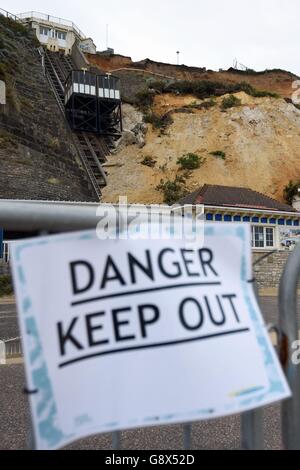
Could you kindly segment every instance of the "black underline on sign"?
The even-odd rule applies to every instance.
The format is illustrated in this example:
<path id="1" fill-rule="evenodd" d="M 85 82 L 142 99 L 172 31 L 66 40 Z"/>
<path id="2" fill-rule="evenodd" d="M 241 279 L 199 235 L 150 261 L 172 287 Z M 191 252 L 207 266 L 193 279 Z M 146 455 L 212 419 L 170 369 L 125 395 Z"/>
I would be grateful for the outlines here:
<path id="1" fill-rule="evenodd" d="M 72 302 L 70 306 L 75 306 L 84 304 L 96 301 L 109 299 L 119 297 L 126 296 L 135 295 L 153 292 L 158 291 L 168 290 L 172 289 L 189 287 L 210 286 L 222 286 L 221 282 L 200 282 L 196 283 L 188 283 L 173 285 L 157 287 L 153 288 L 143 289 L 131 291 L 121 292 L 114 294 L 90 298 L 82 300 Z"/>
<path id="2" fill-rule="evenodd" d="M 163 343 L 156 343 L 150 344 L 131 347 L 109 350 L 97 353 L 87 355 L 70 360 L 59 364 L 59 368 L 63 368 L 71 365 L 75 363 L 101 356 L 109 355 L 126 352 L 136 351 L 146 349 L 150 349 L 162 347 L 167 347 L 209 339 L 217 337 L 226 336 L 232 335 L 240 333 L 245 333 L 251 330 L 248 328 L 243 328 L 243 329 L 227 331 L 207 335 L 198 337 L 185 339 L 172 341 Z"/>

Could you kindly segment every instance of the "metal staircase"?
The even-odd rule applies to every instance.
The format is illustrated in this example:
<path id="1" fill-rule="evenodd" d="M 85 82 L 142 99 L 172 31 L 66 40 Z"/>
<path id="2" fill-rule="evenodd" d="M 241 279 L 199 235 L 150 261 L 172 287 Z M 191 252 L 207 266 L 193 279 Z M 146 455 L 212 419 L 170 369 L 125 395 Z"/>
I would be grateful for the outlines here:
<path id="1" fill-rule="evenodd" d="M 67 123 L 71 133 L 74 145 L 81 160 L 82 165 L 88 176 L 93 188 L 99 199 L 101 198 L 101 189 L 107 185 L 107 176 L 102 166 L 107 160 L 106 156 L 110 154 L 110 144 L 105 137 L 101 137 L 97 135 L 84 132 L 73 132 Z M 60 53 L 48 51 L 44 52 L 46 74 L 59 106 L 62 113 L 65 119 L 64 96 L 64 84 L 70 72 L 76 68 L 72 60 L 71 56 L 66 56 Z"/>

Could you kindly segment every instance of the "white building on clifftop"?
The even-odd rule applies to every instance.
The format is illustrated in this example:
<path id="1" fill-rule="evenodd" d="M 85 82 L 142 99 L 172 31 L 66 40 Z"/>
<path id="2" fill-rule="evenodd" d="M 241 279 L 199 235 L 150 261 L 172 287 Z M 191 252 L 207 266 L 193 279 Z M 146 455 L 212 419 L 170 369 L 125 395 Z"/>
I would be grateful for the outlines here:
<path id="1" fill-rule="evenodd" d="M 41 44 L 48 48 L 49 50 L 57 52 L 62 52 L 67 55 L 71 53 L 71 50 L 75 42 L 78 41 L 79 45 L 83 52 L 96 53 L 96 46 L 91 38 L 87 38 L 77 26 L 73 22 L 49 15 L 33 11 L 32 12 L 28 12 L 17 15 L 21 22 L 28 25 L 35 30 L 37 38 Z"/>

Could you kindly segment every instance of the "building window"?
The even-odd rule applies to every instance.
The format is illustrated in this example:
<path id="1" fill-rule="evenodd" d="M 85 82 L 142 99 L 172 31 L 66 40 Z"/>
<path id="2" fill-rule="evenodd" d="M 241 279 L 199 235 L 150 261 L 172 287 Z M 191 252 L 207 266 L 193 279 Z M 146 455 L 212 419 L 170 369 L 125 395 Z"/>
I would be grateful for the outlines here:
<path id="1" fill-rule="evenodd" d="M 237 215 L 235 216 L 234 217 L 234 221 L 237 222 L 241 222 L 241 216 Z"/>
<path id="2" fill-rule="evenodd" d="M 252 217 L 252 222 L 257 223 L 259 223 L 259 217 L 255 216 L 257 217 Z"/>
<path id="3" fill-rule="evenodd" d="M 213 214 L 209 213 L 207 214 L 206 215 L 206 220 L 209 221 L 213 221 Z"/>
<path id="4" fill-rule="evenodd" d="M 285 219 L 279 219 L 278 221 L 278 225 L 285 225 Z"/>
<path id="5" fill-rule="evenodd" d="M 265 228 L 265 232 L 266 244 L 267 247 L 274 247 L 274 229 L 272 228 L 267 228 L 269 227 Z"/>
<path id="6" fill-rule="evenodd" d="M 276 222 L 276 219 L 275 218 L 271 218 L 270 220 L 270 224 L 274 224 L 275 226 Z"/>
<path id="7" fill-rule="evenodd" d="M 230 215 L 225 215 L 224 217 L 224 221 L 227 222 L 232 222 L 232 216 Z"/>
<path id="8" fill-rule="evenodd" d="M 292 220 L 287 220 L 286 222 L 287 226 L 292 226 Z"/>
<path id="9" fill-rule="evenodd" d="M 66 40 L 67 34 L 64 32 L 60 31 L 56 31 L 56 37 L 61 40 Z"/>
<path id="10" fill-rule="evenodd" d="M 49 28 L 44 27 L 40 27 L 40 35 L 47 36 L 49 36 L 50 30 Z"/>
<path id="11" fill-rule="evenodd" d="M 243 222 L 250 222 L 250 217 L 248 216 L 244 216 L 243 218 Z"/>
<path id="12" fill-rule="evenodd" d="M 270 248 L 274 247 L 274 229 L 269 227 L 256 226 L 252 226 L 252 247 L 255 248 Z"/>
<path id="13" fill-rule="evenodd" d="M 223 214 L 216 214 L 215 217 L 215 221 L 222 221 L 223 220 L 222 215 Z"/>
<path id="14" fill-rule="evenodd" d="M 261 223 L 266 224 L 267 224 L 268 220 L 267 218 L 261 218 Z"/>
<path id="15" fill-rule="evenodd" d="M 299 226 L 299 221 L 297 220 L 294 221 L 294 226 Z"/>

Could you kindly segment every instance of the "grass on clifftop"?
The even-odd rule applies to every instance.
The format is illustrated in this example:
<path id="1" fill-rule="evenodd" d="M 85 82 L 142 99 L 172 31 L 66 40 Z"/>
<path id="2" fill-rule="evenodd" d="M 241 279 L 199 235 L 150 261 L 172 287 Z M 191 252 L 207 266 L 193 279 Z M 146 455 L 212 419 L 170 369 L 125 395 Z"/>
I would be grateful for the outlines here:
<path id="1" fill-rule="evenodd" d="M 205 80 L 196 80 L 194 81 L 182 80 L 169 82 L 159 81 L 153 81 L 148 84 L 148 88 L 140 92 L 136 95 L 136 104 L 143 109 L 151 107 L 153 103 L 156 94 L 167 93 L 171 93 L 179 95 L 185 95 L 190 94 L 200 99 L 203 99 L 241 92 L 242 91 L 253 97 L 264 97 L 279 98 L 279 94 L 264 90 L 258 90 L 248 83 L 246 82 L 234 83 Z M 211 100 L 211 105 L 214 105 Z"/>
<path id="2" fill-rule="evenodd" d="M 0 25 L 1 25 L 15 35 L 22 36 L 34 40 L 35 34 L 33 34 L 32 30 L 19 22 L 16 21 L 8 17 L 6 17 L 2 15 L 0 15 Z M 38 42 L 37 37 L 36 40 Z"/>

